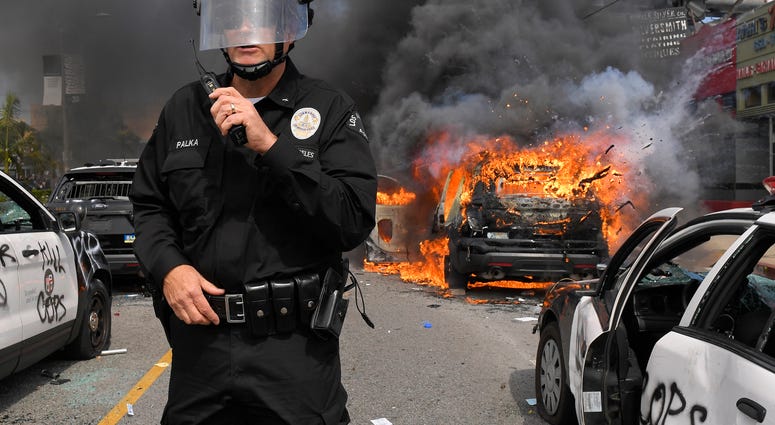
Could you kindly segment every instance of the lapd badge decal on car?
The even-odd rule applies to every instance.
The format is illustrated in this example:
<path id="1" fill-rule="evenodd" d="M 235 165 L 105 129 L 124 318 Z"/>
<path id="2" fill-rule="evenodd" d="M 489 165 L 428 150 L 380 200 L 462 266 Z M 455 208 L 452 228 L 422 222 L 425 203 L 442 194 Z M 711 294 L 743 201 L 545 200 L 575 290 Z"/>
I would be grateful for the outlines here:
<path id="1" fill-rule="evenodd" d="M 54 287 L 54 277 L 53 273 L 50 268 L 45 271 L 44 280 L 44 287 L 45 293 L 48 297 L 52 294 Z"/>
<path id="2" fill-rule="evenodd" d="M 296 138 L 302 140 L 307 139 L 315 133 L 319 127 L 321 120 L 320 114 L 316 109 L 307 107 L 308 108 L 302 108 L 296 111 L 292 117 L 290 125 L 292 133 Z"/>

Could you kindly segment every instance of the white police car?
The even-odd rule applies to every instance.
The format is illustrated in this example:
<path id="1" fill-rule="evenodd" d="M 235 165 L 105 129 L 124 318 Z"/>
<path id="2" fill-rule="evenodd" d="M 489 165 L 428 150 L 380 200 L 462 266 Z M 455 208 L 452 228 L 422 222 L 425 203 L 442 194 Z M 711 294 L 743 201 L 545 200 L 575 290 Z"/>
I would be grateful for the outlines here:
<path id="1" fill-rule="evenodd" d="M 80 230 L 78 219 L 72 211 L 55 215 L 18 183 L 0 171 L 0 270 L 0 379 L 24 368 L 63 348 L 70 357 L 84 359 L 94 357 L 109 345 L 111 325 L 111 276 L 106 259 L 95 236 Z"/>
<path id="2" fill-rule="evenodd" d="M 677 228 L 678 208 L 665 209 L 648 218 L 617 251 L 598 280 L 559 283 L 547 293 L 536 329 L 541 332 L 536 361 L 535 383 L 538 412 L 549 423 L 612 424 L 740 424 L 775 423 L 775 310 L 775 215 L 772 200 L 763 200 L 753 209 L 739 209 L 707 214 Z"/>

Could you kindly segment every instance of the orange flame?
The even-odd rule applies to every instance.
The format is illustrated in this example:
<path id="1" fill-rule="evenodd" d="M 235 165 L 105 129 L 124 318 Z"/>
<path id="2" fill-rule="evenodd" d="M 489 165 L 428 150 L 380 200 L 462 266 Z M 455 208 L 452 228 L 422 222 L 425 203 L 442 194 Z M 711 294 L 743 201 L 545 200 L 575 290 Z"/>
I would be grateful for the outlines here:
<path id="1" fill-rule="evenodd" d="M 626 235 L 640 222 L 640 217 L 631 213 L 637 208 L 646 204 L 646 196 L 650 183 L 643 180 L 643 175 L 633 168 L 626 156 L 627 141 L 620 136 L 602 131 L 580 135 L 567 135 L 548 140 L 535 147 L 519 148 L 516 142 L 507 137 L 473 141 L 467 144 L 463 159 L 456 162 L 433 161 L 437 170 L 432 177 L 421 171 L 428 166 L 420 161 L 415 161 L 415 178 L 425 179 L 427 184 L 437 188 L 439 195 L 450 170 L 454 170 L 453 179 L 465 178 L 467 183 L 465 192 L 459 197 L 464 207 L 468 204 L 475 184 L 479 181 L 497 181 L 503 193 L 531 193 L 535 196 L 568 199 L 588 198 L 597 200 L 601 207 L 600 212 L 604 225 L 603 231 L 612 252 Z M 448 136 L 443 134 L 429 141 L 430 153 L 447 149 L 436 144 L 448 142 Z M 489 160 L 484 162 L 477 181 L 472 180 L 472 169 L 485 157 Z"/>
<path id="2" fill-rule="evenodd" d="M 377 196 L 376 203 L 380 205 L 407 205 L 416 199 L 416 194 L 411 192 L 406 191 L 404 188 L 400 188 L 397 192 L 389 193 L 381 191 L 377 192 Z"/>

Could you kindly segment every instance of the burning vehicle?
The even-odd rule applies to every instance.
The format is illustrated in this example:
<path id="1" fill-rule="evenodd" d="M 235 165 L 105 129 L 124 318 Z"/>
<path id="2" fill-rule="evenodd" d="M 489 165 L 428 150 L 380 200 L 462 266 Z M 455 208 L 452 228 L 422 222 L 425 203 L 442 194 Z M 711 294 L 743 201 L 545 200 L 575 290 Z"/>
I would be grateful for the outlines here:
<path id="1" fill-rule="evenodd" d="M 556 178 L 559 166 L 553 165 L 532 165 L 506 161 L 493 162 L 488 154 L 484 154 L 467 180 L 461 168 L 449 173 L 435 217 L 438 231 L 446 232 L 449 239 L 449 254 L 445 258 L 445 277 L 450 289 L 465 289 L 469 280 L 493 281 L 497 280 L 554 281 L 565 277 L 586 278 L 594 276 L 596 266 L 608 255 L 607 244 L 603 234 L 599 203 L 590 190 L 574 198 L 545 193 L 544 187 Z M 473 185 L 469 200 L 463 197 L 465 185 Z"/>
<path id="2" fill-rule="evenodd" d="M 463 161 L 462 165 L 449 171 L 434 216 L 433 232 L 448 239 L 448 254 L 444 256 L 444 276 L 449 288 L 455 290 L 465 289 L 469 283 L 514 280 L 524 282 L 553 282 L 563 278 L 584 279 L 596 276 L 598 266 L 607 259 L 609 250 L 606 235 L 610 230 L 612 200 L 598 196 L 596 185 L 599 180 L 618 180 L 620 174 L 593 157 L 591 161 L 584 160 L 585 155 L 574 156 L 571 152 L 583 144 L 577 139 L 558 139 L 537 149 L 501 150 L 485 149 Z"/>
<path id="3" fill-rule="evenodd" d="M 402 280 L 458 291 L 477 286 L 490 286 L 519 289 L 542 289 L 563 278 L 580 279 L 593 278 L 620 237 L 641 221 L 635 206 L 642 204 L 641 196 L 649 185 L 639 173 L 631 173 L 624 151 L 614 152 L 614 145 L 627 146 L 612 133 L 595 132 L 583 135 L 566 135 L 529 147 L 521 147 L 508 137 L 475 140 L 463 146 L 463 152 L 446 137 L 431 138 L 426 153 L 414 161 L 413 178 L 416 192 L 409 191 L 394 179 L 380 176 L 375 227 L 366 243 L 367 257 L 363 267 L 369 271 L 400 274 Z M 455 152 L 455 161 L 444 161 L 441 152 Z M 629 176 L 625 185 L 624 174 Z"/>
<path id="4" fill-rule="evenodd" d="M 365 242 L 366 252 L 366 260 L 372 262 L 390 262 L 409 261 L 409 255 L 413 244 L 410 238 L 408 213 L 410 213 L 411 203 L 415 198 L 414 194 L 405 190 L 396 179 L 383 175 L 378 175 L 378 190 L 375 217 L 376 225 Z"/>
<path id="5" fill-rule="evenodd" d="M 378 175 L 378 187 L 375 217 L 376 225 L 365 242 L 366 254 L 366 261 L 373 263 L 397 263 L 415 261 L 420 257 L 420 253 L 417 238 L 417 234 L 428 234 L 427 215 L 423 215 L 418 208 L 416 194 L 406 189 L 397 179 L 384 175 Z"/>

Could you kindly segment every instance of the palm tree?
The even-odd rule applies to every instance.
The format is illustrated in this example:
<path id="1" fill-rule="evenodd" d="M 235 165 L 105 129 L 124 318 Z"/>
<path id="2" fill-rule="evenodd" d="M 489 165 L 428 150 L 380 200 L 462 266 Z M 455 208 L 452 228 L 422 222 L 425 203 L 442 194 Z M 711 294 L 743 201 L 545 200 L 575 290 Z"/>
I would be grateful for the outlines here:
<path id="1" fill-rule="evenodd" d="M 48 172 L 57 168 L 57 163 L 50 154 L 41 144 L 37 136 L 37 132 L 22 122 L 20 126 L 22 134 L 16 141 L 14 145 L 10 150 L 10 161 L 14 166 L 17 171 L 17 176 L 20 175 L 21 170 L 25 170 L 23 175 L 25 179 L 39 179 Z"/>
<path id="2" fill-rule="evenodd" d="M 6 173 L 8 173 L 11 160 L 10 161 L 9 140 L 14 132 L 14 137 L 18 131 L 18 122 L 16 117 L 20 110 L 20 102 L 17 96 L 12 93 L 7 93 L 3 108 L 0 111 L 0 131 L 2 131 L 4 138 L 4 169 Z"/>

